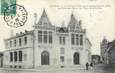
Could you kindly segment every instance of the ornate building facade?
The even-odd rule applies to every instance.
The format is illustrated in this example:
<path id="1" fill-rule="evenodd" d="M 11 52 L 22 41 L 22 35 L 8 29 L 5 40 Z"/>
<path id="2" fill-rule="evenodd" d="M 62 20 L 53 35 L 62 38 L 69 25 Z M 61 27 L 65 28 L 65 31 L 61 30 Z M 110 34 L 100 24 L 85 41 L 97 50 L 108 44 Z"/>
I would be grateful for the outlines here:
<path id="1" fill-rule="evenodd" d="M 45 11 L 46 10 L 44 10 L 39 21 L 39 22 L 34 24 L 34 30 L 30 31 L 21 32 L 16 34 L 16 36 L 11 37 L 5 40 L 5 43 L 6 49 L 4 53 L 4 67 L 11 68 L 32 68 L 49 67 L 72 67 L 81 66 L 85 66 L 86 62 L 90 62 L 91 60 L 91 54 L 90 50 L 91 48 L 91 44 L 86 35 L 86 30 L 82 29 L 81 24 L 82 24 L 81 21 L 76 20 L 75 16 L 72 13 L 71 15 L 69 23 L 67 27 L 64 26 L 60 27 L 54 26 L 50 21 Z M 35 16 L 36 18 L 36 15 Z"/>

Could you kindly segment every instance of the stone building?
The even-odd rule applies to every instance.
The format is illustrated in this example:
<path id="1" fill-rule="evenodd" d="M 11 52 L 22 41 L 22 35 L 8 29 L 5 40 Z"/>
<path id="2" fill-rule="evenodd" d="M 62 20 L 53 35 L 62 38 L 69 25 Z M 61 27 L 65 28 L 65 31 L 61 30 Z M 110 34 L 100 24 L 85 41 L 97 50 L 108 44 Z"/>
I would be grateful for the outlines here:
<path id="1" fill-rule="evenodd" d="M 108 61 L 108 53 L 107 53 L 108 41 L 106 38 L 104 38 L 100 45 L 101 53 L 101 60 L 103 63 L 107 63 Z"/>
<path id="2" fill-rule="evenodd" d="M 92 55 L 91 59 L 93 64 L 97 64 L 100 63 L 100 56 L 98 55 Z"/>
<path id="3" fill-rule="evenodd" d="M 91 60 L 91 54 L 90 50 L 91 48 L 91 44 L 86 35 L 86 30 L 82 29 L 81 24 L 82 24 L 81 21 L 76 20 L 76 19 L 73 13 L 71 14 L 69 23 L 67 27 L 64 26 L 60 27 L 54 26 L 50 21 L 45 11 L 46 10 L 44 10 L 38 22 L 39 23 L 34 23 L 34 30 L 22 32 L 16 34 L 16 35 L 9 38 L 5 40 L 5 43 L 6 49 L 4 53 L 4 67 L 9 68 L 32 68 L 51 67 L 55 68 L 56 67 L 68 67 L 85 66 L 86 62 L 90 62 Z M 35 17 L 36 19 L 36 14 Z"/>
<path id="4" fill-rule="evenodd" d="M 108 48 L 107 52 L 108 52 L 109 63 L 111 64 L 115 64 L 115 40 L 113 40 L 113 41 L 108 43 Z"/>
<path id="5" fill-rule="evenodd" d="M 115 40 L 111 41 L 113 42 L 108 42 L 107 39 L 104 39 L 101 45 L 101 61 L 106 64 L 115 63 Z"/>
<path id="6" fill-rule="evenodd" d="M 0 67 L 3 67 L 3 52 L 0 52 Z"/>

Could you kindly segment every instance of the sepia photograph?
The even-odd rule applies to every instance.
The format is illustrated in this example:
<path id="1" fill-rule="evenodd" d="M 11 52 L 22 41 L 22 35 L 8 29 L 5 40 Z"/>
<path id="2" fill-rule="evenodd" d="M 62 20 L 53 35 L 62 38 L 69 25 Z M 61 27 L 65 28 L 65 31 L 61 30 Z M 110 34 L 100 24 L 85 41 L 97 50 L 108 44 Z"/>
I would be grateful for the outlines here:
<path id="1" fill-rule="evenodd" d="M 113 0 L 0 0 L 0 73 L 115 73 L 115 1 Z"/>

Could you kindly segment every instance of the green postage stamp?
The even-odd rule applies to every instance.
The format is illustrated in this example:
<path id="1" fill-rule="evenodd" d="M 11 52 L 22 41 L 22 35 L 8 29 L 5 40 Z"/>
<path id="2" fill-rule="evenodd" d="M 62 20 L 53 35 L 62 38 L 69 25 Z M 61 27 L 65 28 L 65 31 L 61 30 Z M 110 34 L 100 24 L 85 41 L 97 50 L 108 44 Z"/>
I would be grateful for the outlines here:
<path id="1" fill-rule="evenodd" d="M 0 12 L 1 12 L 0 14 L 2 15 L 4 15 L 4 13 L 7 13 L 7 15 L 15 15 L 16 14 L 16 7 L 13 7 L 12 8 L 10 7 L 10 9 L 8 9 L 9 8 L 9 6 L 13 5 L 13 4 L 16 4 L 16 0 L 0 0 L 1 2 L 0 2 Z M 8 9 L 8 10 L 7 9 Z"/>

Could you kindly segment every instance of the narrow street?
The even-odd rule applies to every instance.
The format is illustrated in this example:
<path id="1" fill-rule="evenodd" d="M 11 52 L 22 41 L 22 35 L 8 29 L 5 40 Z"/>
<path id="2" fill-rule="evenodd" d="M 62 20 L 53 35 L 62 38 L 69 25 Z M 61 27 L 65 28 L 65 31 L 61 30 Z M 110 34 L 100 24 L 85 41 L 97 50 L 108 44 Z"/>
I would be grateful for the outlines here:
<path id="1" fill-rule="evenodd" d="M 115 73 L 115 68 L 111 67 L 113 66 L 107 65 L 99 64 L 95 66 L 94 67 L 94 73 Z"/>

